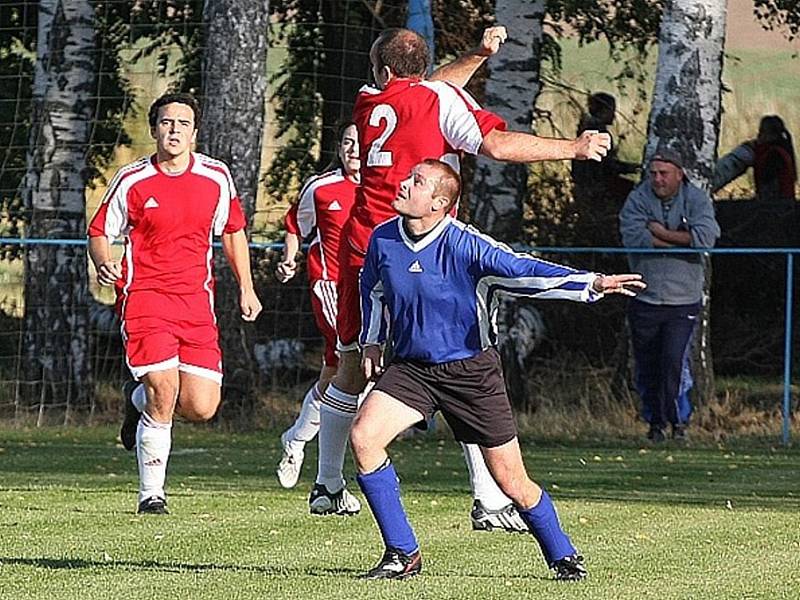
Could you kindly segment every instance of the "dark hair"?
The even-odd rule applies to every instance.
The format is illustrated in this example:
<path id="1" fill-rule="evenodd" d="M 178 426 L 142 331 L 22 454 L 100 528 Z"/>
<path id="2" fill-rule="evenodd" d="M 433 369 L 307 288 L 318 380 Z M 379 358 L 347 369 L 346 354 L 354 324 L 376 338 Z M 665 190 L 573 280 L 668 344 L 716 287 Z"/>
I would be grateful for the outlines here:
<path id="1" fill-rule="evenodd" d="M 379 36 L 375 46 L 377 62 L 376 66 L 379 70 L 385 66 L 389 67 L 394 75 L 400 77 L 422 77 L 426 75 L 430 61 L 428 46 L 424 38 L 412 30 L 400 28 L 385 29 Z"/>
<path id="2" fill-rule="evenodd" d="M 324 170 L 328 171 L 336 169 L 345 169 L 338 152 L 344 132 L 351 126 L 355 126 L 357 127 L 355 122 L 351 120 L 347 120 L 339 123 L 336 130 L 336 150 L 333 157 L 328 165 Z"/>
<path id="3" fill-rule="evenodd" d="M 158 113 L 160 108 L 169 104 L 176 103 L 187 105 L 192 109 L 194 116 L 194 128 L 199 129 L 202 116 L 202 111 L 199 103 L 193 95 L 186 93 L 166 93 L 159 97 L 151 104 L 148 114 L 148 122 L 151 129 L 156 126 L 158 119 Z"/>
<path id="4" fill-rule="evenodd" d="M 589 101 L 587 102 L 587 106 L 590 115 L 597 116 L 598 113 L 604 110 L 616 110 L 617 106 L 617 102 L 612 95 L 604 92 L 598 92 L 589 96 Z"/>
<path id="5" fill-rule="evenodd" d="M 759 127 L 759 135 L 762 131 L 770 135 L 771 143 L 784 149 L 791 158 L 792 164 L 796 177 L 797 165 L 793 147 L 792 136 L 786 128 L 783 120 L 778 115 L 769 115 L 762 117 Z"/>
<path id="6" fill-rule="evenodd" d="M 438 172 L 440 176 L 433 190 L 433 195 L 436 196 L 442 195 L 448 199 L 448 204 L 446 208 L 449 211 L 458 199 L 461 191 L 461 179 L 459 175 L 452 166 L 438 159 L 425 159 L 421 163 L 435 168 Z"/>

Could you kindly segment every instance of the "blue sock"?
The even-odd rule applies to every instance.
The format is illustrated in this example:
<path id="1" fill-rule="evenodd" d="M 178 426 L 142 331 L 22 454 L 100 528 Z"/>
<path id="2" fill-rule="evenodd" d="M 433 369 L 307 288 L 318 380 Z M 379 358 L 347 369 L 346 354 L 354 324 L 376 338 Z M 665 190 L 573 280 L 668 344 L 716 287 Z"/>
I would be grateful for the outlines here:
<path id="1" fill-rule="evenodd" d="M 539 544 L 549 567 L 557 561 L 567 556 L 577 553 L 569 538 L 561 528 L 557 514 L 550 498 L 546 491 L 542 490 L 541 500 L 534 506 L 525 510 L 519 510 L 519 514 L 528 526 Z"/>
<path id="2" fill-rule="evenodd" d="M 368 502 L 371 510 L 380 530 L 386 548 L 392 548 L 409 555 L 418 551 L 418 544 L 414 533 L 409 522 L 400 498 L 399 480 L 392 464 L 388 460 L 383 466 L 373 472 L 357 476 L 357 481 Z"/>

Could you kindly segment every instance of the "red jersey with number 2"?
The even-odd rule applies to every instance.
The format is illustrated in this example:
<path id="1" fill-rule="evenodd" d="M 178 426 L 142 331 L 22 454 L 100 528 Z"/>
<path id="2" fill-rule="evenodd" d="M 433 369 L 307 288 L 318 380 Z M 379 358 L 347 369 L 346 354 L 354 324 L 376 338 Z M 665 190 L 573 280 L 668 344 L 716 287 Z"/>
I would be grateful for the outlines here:
<path id="1" fill-rule="evenodd" d="M 356 191 L 356 200 L 349 232 L 349 242 L 359 252 L 364 253 L 373 227 L 397 215 L 391 205 L 396 196 L 400 182 L 408 177 L 413 167 L 424 159 L 438 159 L 448 163 L 458 171 L 458 153 L 462 151 L 472 154 L 478 153 L 486 135 L 493 129 L 505 129 L 505 122 L 498 116 L 481 108 L 469 94 L 460 88 L 445 82 L 426 81 L 413 78 L 393 79 L 383 91 L 366 85 L 361 88 L 356 100 L 353 117 L 359 133 L 361 153 L 361 184 Z"/>

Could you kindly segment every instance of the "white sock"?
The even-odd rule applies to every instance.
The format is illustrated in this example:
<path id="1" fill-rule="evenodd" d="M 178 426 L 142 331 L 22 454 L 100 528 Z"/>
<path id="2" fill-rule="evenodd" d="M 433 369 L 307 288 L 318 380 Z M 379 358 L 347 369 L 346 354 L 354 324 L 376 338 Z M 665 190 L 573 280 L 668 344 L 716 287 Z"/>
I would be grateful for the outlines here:
<path id="1" fill-rule="evenodd" d="M 511 499 L 502 492 L 487 467 L 479 445 L 461 443 L 469 472 L 473 498 L 480 501 L 488 510 L 496 510 L 504 507 L 512 503 Z"/>
<path id="2" fill-rule="evenodd" d="M 317 434 L 320 428 L 320 404 L 322 395 L 319 389 L 319 382 L 317 381 L 306 394 L 299 414 L 293 425 L 283 434 L 282 439 L 287 446 L 293 451 L 302 451 L 306 443 L 314 438 Z"/>
<path id="3" fill-rule="evenodd" d="M 338 492 L 344 485 L 343 466 L 351 426 L 357 410 L 359 398 L 357 395 L 345 393 L 331 384 L 323 396 L 320 410 L 319 449 L 318 470 L 316 483 L 324 485 L 332 493 Z"/>
<path id="4" fill-rule="evenodd" d="M 137 428 L 136 443 L 136 451 L 140 477 L 139 503 L 152 496 L 165 497 L 164 486 L 168 459 L 171 447 L 171 433 L 172 423 L 165 424 L 156 422 L 147 412 L 143 412 Z"/>
<path id="5" fill-rule="evenodd" d="M 145 387 L 141 382 L 134 390 L 131 396 L 131 401 L 133 405 L 140 413 L 144 413 L 146 405 L 147 399 Z"/>

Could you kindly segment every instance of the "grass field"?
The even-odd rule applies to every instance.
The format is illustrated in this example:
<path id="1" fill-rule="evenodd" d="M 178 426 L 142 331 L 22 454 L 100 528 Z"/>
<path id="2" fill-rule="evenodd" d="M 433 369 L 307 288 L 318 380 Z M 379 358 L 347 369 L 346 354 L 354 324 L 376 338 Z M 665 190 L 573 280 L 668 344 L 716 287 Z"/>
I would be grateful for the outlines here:
<path id="1" fill-rule="evenodd" d="M 275 431 L 245 436 L 177 426 L 170 465 L 170 516 L 134 516 L 135 459 L 114 443 L 111 429 L 2 431 L 0 438 L 0 599 L 173 598 L 301 598 L 463 598 L 467 599 L 518 598 L 798 598 L 800 591 L 797 557 L 800 552 L 800 451 L 750 442 L 738 447 L 643 448 L 632 440 L 569 446 L 528 442 L 524 449 L 529 468 L 550 488 L 568 531 L 587 557 L 591 579 L 575 585 L 550 581 L 532 537 L 470 531 L 467 514 L 470 505 L 464 464 L 456 443 L 431 436 L 396 443 L 393 455 L 404 486 L 406 502 L 423 548 L 424 575 L 407 582 L 360 582 L 355 577 L 375 562 L 381 551 L 378 534 L 369 513 L 346 519 L 307 515 L 306 498 L 315 460 L 311 453 L 298 489 L 280 490 L 272 472 L 279 457 Z"/>

